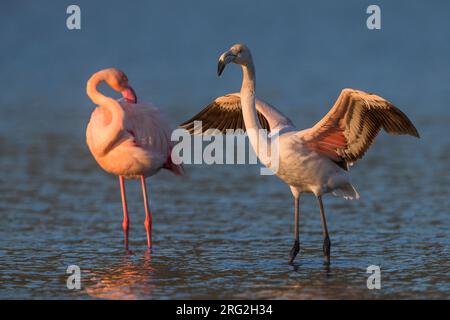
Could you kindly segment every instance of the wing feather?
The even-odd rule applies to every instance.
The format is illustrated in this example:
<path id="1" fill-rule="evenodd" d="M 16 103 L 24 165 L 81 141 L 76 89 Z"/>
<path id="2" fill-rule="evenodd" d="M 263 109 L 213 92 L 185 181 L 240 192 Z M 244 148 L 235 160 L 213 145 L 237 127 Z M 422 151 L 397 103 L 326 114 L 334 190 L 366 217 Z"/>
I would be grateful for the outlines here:
<path id="1" fill-rule="evenodd" d="M 310 148 L 326 155 L 336 161 L 343 161 L 347 163 L 352 163 L 361 158 L 373 143 L 376 137 L 382 128 L 389 134 L 406 134 L 419 137 L 419 133 L 412 123 L 404 113 L 382 97 L 356 90 L 350 89 L 344 89 L 331 109 L 315 126 L 303 133 L 303 139 Z"/>
<path id="2" fill-rule="evenodd" d="M 201 121 L 202 125 L 202 133 L 209 129 L 216 129 L 223 133 L 225 133 L 227 129 L 240 130 L 246 130 L 243 118 L 240 95 L 236 93 L 223 96 L 217 98 L 197 114 L 180 125 L 180 127 L 186 129 L 192 134 L 194 133 L 194 121 Z M 288 126 L 293 126 L 290 120 L 279 112 L 276 108 L 260 100 L 256 100 L 257 115 L 262 128 L 269 131 L 277 126 L 283 127 Z"/>

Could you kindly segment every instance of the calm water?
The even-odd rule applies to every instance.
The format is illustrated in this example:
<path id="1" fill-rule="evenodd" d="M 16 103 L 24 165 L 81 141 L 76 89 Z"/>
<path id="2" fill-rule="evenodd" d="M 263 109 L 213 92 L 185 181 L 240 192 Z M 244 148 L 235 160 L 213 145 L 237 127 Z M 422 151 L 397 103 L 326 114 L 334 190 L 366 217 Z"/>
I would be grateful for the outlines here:
<path id="1" fill-rule="evenodd" d="M 0 298 L 81 298 L 169 299 L 174 298 L 272 298 L 276 299 L 351 298 L 450 298 L 449 224 L 450 120 L 450 82 L 449 3 L 442 1 L 382 1 L 382 31 L 371 32 L 365 28 L 367 1 L 349 1 L 339 4 L 329 1 L 287 2 L 283 4 L 251 1 L 223 4 L 200 0 L 195 8 L 186 3 L 136 2 L 132 4 L 78 1 L 82 9 L 82 31 L 65 30 L 65 6 L 46 1 L 5 5 L 0 14 L 0 85 L 3 89 L 0 101 Z M 332 266 L 326 270 L 322 265 L 322 243 L 319 212 L 314 198 L 306 194 L 301 200 L 301 252 L 294 267 L 286 264 L 293 237 L 293 212 L 290 190 L 275 177 L 259 176 L 258 166 L 186 166 L 187 176 L 180 179 L 165 171 L 148 180 L 154 219 L 154 251 L 150 257 L 145 251 L 144 211 L 138 182 L 127 182 L 131 218 L 130 253 L 123 252 L 120 197 L 117 179 L 101 171 L 86 149 L 84 132 L 92 107 L 84 91 L 85 82 L 92 72 L 111 65 L 125 69 L 141 100 L 151 100 L 165 109 L 175 126 L 217 96 L 240 88 L 239 68 L 229 68 L 222 79 L 215 78 L 217 56 L 236 41 L 246 42 L 253 49 L 258 75 L 258 94 L 290 116 L 299 127 L 310 126 L 325 113 L 344 86 L 372 91 L 388 98 L 408 114 L 421 133 L 422 139 L 381 135 L 366 157 L 352 169 L 353 181 L 363 198 L 355 203 L 326 196 L 325 203 L 332 244 Z M 66 268 L 73 263 L 82 268 L 82 290 L 72 292 L 66 288 Z M 382 290 L 371 291 L 366 288 L 366 268 L 372 264 L 382 266 Z"/>

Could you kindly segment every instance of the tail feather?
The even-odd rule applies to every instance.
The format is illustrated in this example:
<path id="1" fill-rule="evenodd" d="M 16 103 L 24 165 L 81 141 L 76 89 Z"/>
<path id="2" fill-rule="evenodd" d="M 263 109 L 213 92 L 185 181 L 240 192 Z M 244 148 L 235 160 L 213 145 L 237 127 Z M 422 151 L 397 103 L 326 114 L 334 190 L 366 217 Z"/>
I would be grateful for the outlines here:
<path id="1" fill-rule="evenodd" d="M 183 167 L 182 164 L 178 165 L 173 163 L 169 157 L 170 160 L 169 160 L 165 163 L 163 167 L 168 170 L 179 176 L 183 176 L 185 172 Z"/>
<path id="2" fill-rule="evenodd" d="M 336 189 L 332 191 L 332 194 L 337 197 L 342 197 L 347 200 L 356 200 L 360 198 L 360 196 L 356 189 L 349 183 L 344 185 L 343 185 Z"/>
<path id="3" fill-rule="evenodd" d="M 166 160 L 166 161 L 162 167 L 174 173 L 175 175 L 182 176 L 185 174 L 181 159 L 180 159 L 175 155 L 172 154 L 172 148 L 171 148 Z M 175 160 L 181 164 L 175 164 L 172 159 L 172 157 L 176 157 L 177 159 Z"/>

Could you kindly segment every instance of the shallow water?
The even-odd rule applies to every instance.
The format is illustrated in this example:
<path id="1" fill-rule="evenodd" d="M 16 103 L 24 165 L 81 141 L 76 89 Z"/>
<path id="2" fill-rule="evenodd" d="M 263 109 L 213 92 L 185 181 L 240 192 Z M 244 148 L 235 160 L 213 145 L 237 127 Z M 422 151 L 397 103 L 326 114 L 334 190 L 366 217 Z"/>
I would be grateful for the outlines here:
<path id="1" fill-rule="evenodd" d="M 13 5 L 0 18 L 1 46 L 9 48 L 2 59 L 0 85 L 6 89 L 2 95 L 0 113 L 0 215 L 0 299 L 104 298 L 139 299 L 265 298 L 269 299 L 450 298 L 449 202 L 450 137 L 448 133 L 450 90 L 450 45 L 441 38 L 450 28 L 450 21 L 443 17 L 449 6 L 445 1 L 432 8 L 425 1 L 382 3 L 384 22 L 382 31 L 374 34 L 366 30 L 359 15 L 365 12 L 360 0 L 337 6 L 328 2 L 288 3 L 280 8 L 267 3 L 259 5 L 254 22 L 229 23 L 252 13 L 250 4 L 239 12 L 217 11 L 219 4 L 204 3 L 196 8 L 140 3 L 125 8 L 118 4 L 80 2 L 86 23 L 80 33 L 70 33 L 64 29 L 64 8 L 47 5 Z M 258 72 L 258 95 L 288 114 L 299 127 L 310 126 L 326 112 L 341 88 L 350 86 L 373 91 L 392 100 L 411 117 L 421 134 L 421 139 L 381 135 L 362 161 L 352 168 L 353 181 L 362 197 L 353 203 L 327 196 L 325 204 L 332 245 L 332 265 L 326 269 L 322 264 L 322 241 L 318 206 L 311 195 L 301 197 L 301 252 L 293 267 L 286 264 L 293 237 L 293 212 L 290 190 L 275 177 L 260 176 L 258 166 L 186 166 L 187 176 L 181 179 L 164 171 L 148 180 L 154 223 L 154 250 L 150 256 L 145 250 L 144 211 L 138 182 L 126 182 L 131 217 L 130 252 L 123 251 L 120 196 L 117 179 L 101 171 L 85 146 L 84 130 L 92 108 L 84 92 L 85 81 L 94 70 L 114 64 L 126 70 L 139 95 L 164 107 L 175 125 L 186 119 L 216 96 L 239 88 L 239 69 L 231 67 L 219 81 L 214 75 L 217 56 L 235 41 L 245 41 L 253 48 Z M 82 289 L 76 292 L 66 289 L 66 268 L 74 263 L 82 270 Z M 368 265 L 380 265 L 382 290 L 367 290 Z M 133 15 L 128 24 L 118 24 L 119 17 Z M 408 24 L 409 19 L 420 21 L 420 25 Z"/>

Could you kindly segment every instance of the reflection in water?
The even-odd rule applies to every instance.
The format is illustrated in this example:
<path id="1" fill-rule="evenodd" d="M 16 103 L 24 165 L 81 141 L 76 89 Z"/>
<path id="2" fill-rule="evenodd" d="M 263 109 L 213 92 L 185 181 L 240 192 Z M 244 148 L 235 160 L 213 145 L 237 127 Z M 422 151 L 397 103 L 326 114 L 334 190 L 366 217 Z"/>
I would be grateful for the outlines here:
<path id="1" fill-rule="evenodd" d="M 147 297 L 151 297 L 155 285 L 149 284 L 152 275 L 156 270 L 152 267 L 151 260 L 151 254 L 147 250 L 137 262 L 132 260 L 134 253 L 129 252 L 124 256 L 119 264 L 105 270 L 88 270 L 85 281 L 89 284 L 85 284 L 85 290 L 88 295 L 93 298 L 134 300 L 139 298 L 136 292 Z"/>

